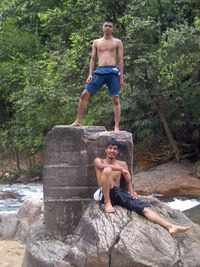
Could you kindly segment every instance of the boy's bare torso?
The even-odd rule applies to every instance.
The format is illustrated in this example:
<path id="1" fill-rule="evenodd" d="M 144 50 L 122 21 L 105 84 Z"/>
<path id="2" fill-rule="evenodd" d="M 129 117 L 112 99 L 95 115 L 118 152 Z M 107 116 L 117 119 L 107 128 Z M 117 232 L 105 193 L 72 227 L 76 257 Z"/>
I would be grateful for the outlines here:
<path id="1" fill-rule="evenodd" d="M 98 60 L 98 66 L 103 66 L 116 65 L 116 58 L 118 51 L 119 46 L 121 41 L 118 39 L 113 37 L 109 39 L 106 39 L 103 37 L 99 39 L 97 39 L 94 41 L 94 45 L 96 49 Z"/>
<path id="2" fill-rule="evenodd" d="M 112 179 L 110 180 L 113 180 L 113 184 L 112 187 L 117 186 L 115 187 L 120 187 L 121 171 L 112 171 L 111 176 Z M 97 168 L 95 168 L 97 178 L 99 186 L 101 186 L 100 179 L 102 172 L 103 171 Z M 115 160 L 114 164 L 111 164 L 116 167 L 121 167 L 123 168 L 124 166 L 123 161 L 117 160 Z M 106 164 L 106 159 L 101 159 L 102 163 Z"/>

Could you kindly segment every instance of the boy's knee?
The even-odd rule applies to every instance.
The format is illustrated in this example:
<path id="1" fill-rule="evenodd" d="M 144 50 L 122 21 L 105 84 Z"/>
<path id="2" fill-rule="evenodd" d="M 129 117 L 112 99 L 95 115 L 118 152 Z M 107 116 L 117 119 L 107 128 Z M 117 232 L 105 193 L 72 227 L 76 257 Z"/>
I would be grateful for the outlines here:
<path id="1" fill-rule="evenodd" d="M 145 216 L 150 212 L 151 212 L 151 209 L 148 207 L 144 207 L 143 212 L 144 217 Z"/>
<path id="2" fill-rule="evenodd" d="M 105 167 L 102 172 L 102 174 L 109 175 L 111 174 L 112 170 L 110 167 Z"/>
<path id="3" fill-rule="evenodd" d="M 81 100 L 88 100 L 88 99 L 90 95 L 90 93 L 86 90 L 85 89 L 81 95 Z"/>
<path id="4" fill-rule="evenodd" d="M 117 105 L 115 106 L 119 105 L 120 101 L 119 102 L 119 97 L 113 97 L 112 100 L 113 105 Z"/>

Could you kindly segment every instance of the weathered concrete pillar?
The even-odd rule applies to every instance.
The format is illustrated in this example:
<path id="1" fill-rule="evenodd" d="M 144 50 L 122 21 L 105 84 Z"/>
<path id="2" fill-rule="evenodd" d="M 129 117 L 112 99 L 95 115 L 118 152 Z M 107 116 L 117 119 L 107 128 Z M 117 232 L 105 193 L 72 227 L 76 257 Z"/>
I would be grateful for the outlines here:
<path id="1" fill-rule="evenodd" d="M 133 154 L 132 135 L 127 132 L 121 132 L 117 135 L 113 132 L 108 132 L 105 128 L 100 126 L 82 127 L 71 128 L 67 126 L 55 126 L 47 135 L 44 148 L 44 169 L 43 173 L 44 185 L 44 213 L 45 231 L 48 236 L 63 240 L 67 234 L 72 233 L 79 221 L 85 209 L 93 197 L 93 194 L 97 187 L 95 172 L 93 164 L 94 158 L 98 156 L 103 157 L 105 156 L 104 145 L 108 138 L 115 137 L 122 145 L 122 154 L 121 159 L 126 160 L 129 166 L 130 171 L 132 172 Z"/>

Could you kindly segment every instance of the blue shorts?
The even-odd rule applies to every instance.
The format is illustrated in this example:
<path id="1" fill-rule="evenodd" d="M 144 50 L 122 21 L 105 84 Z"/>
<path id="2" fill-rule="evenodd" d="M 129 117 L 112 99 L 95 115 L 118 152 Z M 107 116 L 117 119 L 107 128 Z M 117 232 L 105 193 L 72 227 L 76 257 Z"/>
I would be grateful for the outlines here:
<path id="1" fill-rule="evenodd" d="M 119 96 L 120 82 L 119 69 L 115 66 L 99 66 L 101 67 L 97 67 L 93 74 L 93 77 L 91 82 L 85 85 L 85 89 L 87 89 L 91 95 L 94 95 L 105 83 L 108 87 L 110 96 Z"/>
<path id="2" fill-rule="evenodd" d="M 110 197 L 111 203 L 114 207 L 114 205 L 118 205 L 123 207 L 127 209 L 135 212 L 141 215 L 144 215 L 144 209 L 145 207 L 149 207 L 149 205 L 138 199 L 133 199 L 129 193 L 129 192 L 118 187 L 115 187 L 110 190 Z M 102 202 L 104 203 L 104 198 L 103 196 Z"/>

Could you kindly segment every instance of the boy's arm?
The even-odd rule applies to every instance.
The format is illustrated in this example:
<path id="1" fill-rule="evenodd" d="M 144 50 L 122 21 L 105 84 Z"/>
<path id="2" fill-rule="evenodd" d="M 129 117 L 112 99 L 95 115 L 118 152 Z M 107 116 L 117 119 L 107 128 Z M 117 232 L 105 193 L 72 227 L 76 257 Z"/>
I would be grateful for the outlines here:
<path id="1" fill-rule="evenodd" d="M 118 57 L 118 61 L 120 73 L 120 87 L 123 87 L 124 86 L 123 73 L 124 62 L 123 61 L 123 44 L 121 40 L 119 40 L 118 49 L 118 54 L 117 52 Z"/>
<path id="2" fill-rule="evenodd" d="M 95 40 L 92 45 L 92 53 L 90 63 L 89 71 L 89 75 L 87 79 L 87 82 L 90 82 L 92 79 L 93 74 L 96 63 L 97 57 L 97 53 L 96 40 Z"/>
<path id="3" fill-rule="evenodd" d="M 123 169 L 127 171 L 126 172 L 122 172 L 123 177 L 124 176 L 127 186 L 129 192 L 132 197 L 134 198 L 138 195 L 137 194 L 134 190 L 134 185 L 133 187 L 131 176 L 129 170 L 128 172 L 128 167 L 126 163 L 124 161 L 124 165 Z"/>
<path id="4" fill-rule="evenodd" d="M 115 166 L 107 164 L 104 163 L 102 159 L 98 158 L 97 157 L 94 161 L 94 164 L 97 169 L 102 170 L 107 167 L 109 167 L 114 171 L 119 171 L 123 172 L 123 168 L 120 166 Z"/>

